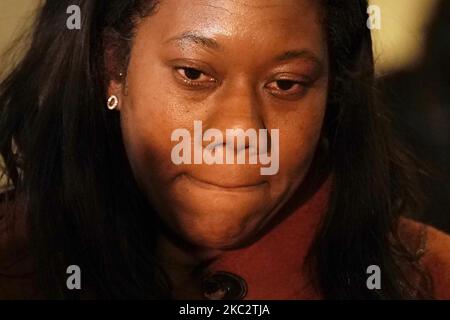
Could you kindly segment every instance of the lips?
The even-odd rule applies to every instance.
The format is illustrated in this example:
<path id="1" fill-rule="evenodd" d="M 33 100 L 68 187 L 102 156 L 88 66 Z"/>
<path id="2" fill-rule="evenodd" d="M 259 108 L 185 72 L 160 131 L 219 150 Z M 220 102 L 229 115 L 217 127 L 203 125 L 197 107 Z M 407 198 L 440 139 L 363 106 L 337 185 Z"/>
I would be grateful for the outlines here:
<path id="1" fill-rule="evenodd" d="M 195 177 L 191 175 L 187 174 L 183 174 L 181 177 L 195 184 L 200 187 L 210 189 L 216 189 L 228 191 L 253 191 L 268 185 L 267 181 L 252 182 L 232 183 L 227 183 L 222 181 L 220 182 L 215 182 L 201 178 Z"/>

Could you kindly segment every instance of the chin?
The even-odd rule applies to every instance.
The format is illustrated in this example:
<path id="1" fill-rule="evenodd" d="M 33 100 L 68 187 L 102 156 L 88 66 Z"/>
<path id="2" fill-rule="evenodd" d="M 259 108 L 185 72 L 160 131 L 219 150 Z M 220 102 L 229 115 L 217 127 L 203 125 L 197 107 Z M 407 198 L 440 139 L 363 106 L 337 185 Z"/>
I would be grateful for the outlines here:
<path id="1" fill-rule="evenodd" d="M 183 233 L 181 235 L 183 240 L 192 245 L 199 248 L 210 250 L 229 250 L 238 248 L 242 246 L 245 242 L 249 235 L 252 234 L 251 230 L 248 232 L 232 232 L 226 231 L 222 234 L 223 233 L 218 233 L 214 234 L 210 233 L 206 233 L 201 230 L 194 230 L 178 230 Z"/>
<path id="2" fill-rule="evenodd" d="M 234 206 L 228 210 L 222 207 L 220 211 L 212 209 L 206 212 L 201 210 L 189 211 L 179 211 L 173 217 L 177 222 L 171 225 L 177 225 L 175 232 L 186 242 L 198 247 L 223 250 L 235 248 L 240 246 L 251 236 L 258 230 L 261 223 L 267 215 L 266 212 L 257 210 L 247 211 L 240 211 Z"/>

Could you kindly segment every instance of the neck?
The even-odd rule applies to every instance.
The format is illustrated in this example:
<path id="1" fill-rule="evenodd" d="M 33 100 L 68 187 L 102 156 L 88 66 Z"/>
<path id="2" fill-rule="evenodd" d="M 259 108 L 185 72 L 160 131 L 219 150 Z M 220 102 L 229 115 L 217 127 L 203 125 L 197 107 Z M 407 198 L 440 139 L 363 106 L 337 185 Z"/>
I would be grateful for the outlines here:
<path id="1" fill-rule="evenodd" d="M 161 233 L 159 237 L 157 254 L 163 267 L 168 274 L 172 282 L 175 298 L 201 298 L 202 294 L 199 286 L 202 274 L 209 272 L 224 270 L 240 275 L 254 288 L 249 294 L 260 292 L 268 297 L 277 298 L 269 294 L 276 288 L 284 285 L 289 287 L 291 281 L 298 281 L 299 286 L 306 287 L 308 282 L 302 270 L 305 258 L 313 241 L 316 229 L 327 206 L 331 179 L 329 178 L 320 182 L 314 187 L 306 189 L 301 187 L 299 190 L 277 215 L 262 237 L 245 247 L 226 251 L 187 247 L 183 242 L 175 240 L 166 233 Z M 266 274 L 273 274 L 274 278 L 268 278 Z M 265 268 L 264 272 L 257 272 L 260 268 Z M 261 297 L 255 294 L 255 298 Z M 298 292 L 299 287 L 295 287 Z"/>

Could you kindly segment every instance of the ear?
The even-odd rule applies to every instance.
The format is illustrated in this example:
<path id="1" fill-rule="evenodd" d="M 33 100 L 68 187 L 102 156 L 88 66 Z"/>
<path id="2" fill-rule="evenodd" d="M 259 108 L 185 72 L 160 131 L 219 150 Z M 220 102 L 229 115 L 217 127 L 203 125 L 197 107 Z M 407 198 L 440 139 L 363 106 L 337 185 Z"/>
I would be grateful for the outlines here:
<path id="1" fill-rule="evenodd" d="M 119 102 L 118 107 L 117 105 L 116 110 L 121 110 L 124 100 L 125 93 L 124 95 L 125 88 L 125 84 L 122 83 L 117 80 L 110 80 L 109 84 L 108 85 L 108 97 L 114 95 L 118 98 Z"/>
<path id="2" fill-rule="evenodd" d="M 119 103 L 116 110 L 120 110 L 124 102 L 124 98 L 127 94 L 127 83 L 126 74 L 124 66 L 119 62 L 124 60 L 123 54 L 120 48 L 120 37 L 117 32 L 112 31 L 108 31 L 105 33 L 104 46 L 104 56 L 103 56 L 105 68 L 105 73 L 108 78 L 108 86 L 107 90 L 108 98 L 113 95 L 115 95 L 119 99 Z"/>

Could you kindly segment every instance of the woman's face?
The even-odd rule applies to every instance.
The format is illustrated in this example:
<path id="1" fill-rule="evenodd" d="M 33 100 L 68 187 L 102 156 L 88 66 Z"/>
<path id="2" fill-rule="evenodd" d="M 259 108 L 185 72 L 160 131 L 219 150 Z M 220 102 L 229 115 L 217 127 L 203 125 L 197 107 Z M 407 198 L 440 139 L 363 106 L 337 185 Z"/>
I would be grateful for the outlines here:
<path id="1" fill-rule="evenodd" d="M 127 86 L 112 82 L 108 93 L 119 95 L 122 130 L 128 157 L 138 183 L 166 225 L 189 243 L 212 249 L 222 249 L 236 246 L 254 235 L 265 226 L 299 186 L 310 166 L 320 135 L 326 106 L 328 78 L 327 46 L 321 23 L 321 8 L 317 1 L 299 0 L 241 0 L 162 0 L 155 13 L 138 24 L 127 73 Z M 269 167 L 258 159 L 257 164 L 237 163 L 237 155 L 255 153 L 256 144 L 247 138 L 244 145 L 227 146 L 226 129 L 254 130 L 259 134 L 265 128 L 270 133 L 267 153 L 261 147 L 260 152 L 272 159 L 272 174 L 263 175 L 260 168 Z M 194 148 L 203 147 L 211 156 L 230 151 L 232 163 L 207 164 L 200 154 L 200 161 L 194 162 Z M 179 164 L 172 157 L 174 148 L 182 142 L 192 147 L 176 154 L 183 155 L 186 162 Z M 172 139 L 172 134 L 186 128 L 192 140 Z M 202 135 L 208 129 L 217 129 L 215 139 L 202 141 Z M 194 121 L 201 121 L 202 129 L 194 132 Z M 224 141 L 220 141 L 218 133 L 223 134 Z M 200 141 L 194 146 L 194 137 Z M 278 129 L 279 141 L 275 138 Z"/>

